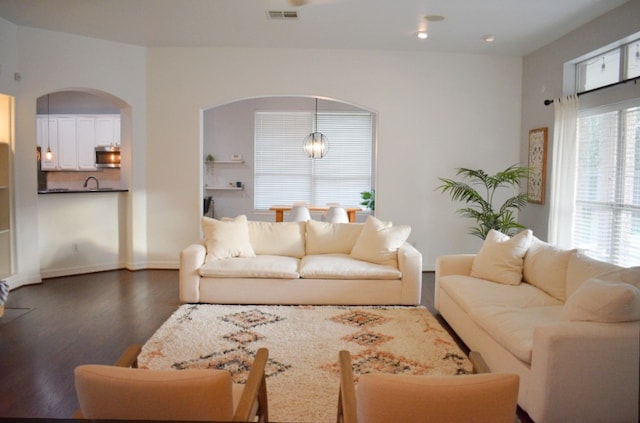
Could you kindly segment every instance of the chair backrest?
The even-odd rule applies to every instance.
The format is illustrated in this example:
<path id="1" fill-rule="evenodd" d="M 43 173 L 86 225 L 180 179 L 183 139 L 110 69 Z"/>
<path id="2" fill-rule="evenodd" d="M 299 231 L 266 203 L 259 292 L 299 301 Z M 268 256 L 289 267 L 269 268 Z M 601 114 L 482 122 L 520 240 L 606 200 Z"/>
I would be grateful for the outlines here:
<path id="1" fill-rule="evenodd" d="M 323 220 L 330 223 L 348 223 L 349 221 L 348 215 L 345 208 L 337 206 L 330 206 L 323 216 Z"/>
<path id="2" fill-rule="evenodd" d="M 484 423 L 514 423 L 516 412 L 519 382 L 519 376 L 514 374 L 484 373 L 480 374 L 449 376 L 428 376 L 381 374 L 362 374 L 355 386 L 349 351 L 343 350 L 339 352 L 340 373 L 340 387 L 337 422 L 350 423 L 384 423 L 393 421 L 462 423 L 470 421 Z M 475 353 L 470 356 L 477 371 L 488 369 L 479 355 Z"/>
<path id="3" fill-rule="evenodd" d="M 395 421 L 416 422 L 425 421 L 454 423 L 452 422 L 497 423 L 513 423 L 516 415 L 516 410 L 519 376 L 510 374 L 494 374 L 489 373 L 455 376 L 425 376 L 378 374 L 361 375 L 356 390 L 356 411 L 358 422 L 374 423 Z"/>
<path id="4" fill-rule="evenodd" d="M 305 206 L 293 206 L 290 212 L 288 217 L 288 221 L 293 221 L 291 222 L 300 221 L 307 221 L 311 219 L 310 210 Z"/>
<path id="5" fill-rule="evenodd" d="M 232 420 L 234 411 L 232 392 L 232 380 L 228 371 L 218 370 L 149 370 L 101 365 L 81 365 L 75 369 L 75 384 L 81 411 L 84 418 L 92 419 L 151 420 Z"/>

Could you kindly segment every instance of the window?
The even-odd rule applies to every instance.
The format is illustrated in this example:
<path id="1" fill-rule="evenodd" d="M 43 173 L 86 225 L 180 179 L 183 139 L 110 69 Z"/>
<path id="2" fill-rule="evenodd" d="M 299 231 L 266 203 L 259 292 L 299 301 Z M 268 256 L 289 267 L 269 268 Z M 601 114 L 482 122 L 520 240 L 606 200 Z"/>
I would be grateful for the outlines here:
<path id="1" fill-rule="evenodd" d="M 373 147 L 372 117 L 370 113 L 339 112 L 318 113 L 317 129 L 326 136 L 329 142 L 328 154 L 323 159 L 311 159 L 304 152 L 302 146 L 303 140 L 314 128 L 314 113 L 304 112 L 255 112 L 255 188 L 254 209 L 265 210 L 274 205 L 303 201 L 309 204 L 321 205 L 331 202 L 337 202 L 346 206 L 360 204 L 360 192 L 372 189 L 372 161 Z"/>
<path id="2" fill-rule="evenodd" d="M 581 92 L 590 90 L 618 82 L 627 79 L 634 78 L 640 76 L 640 39 L 622 46 L 588 58 L 576 64 L 576 88 L 577 92 Z"/>
<path id="3" fill-rule="evenodd" d="M 611 107 L 597 111 L 585 111 L 578 120 L 578 139 L 576 203 L 574 219 L 573 242 L 575 247 L 588 250 L 588 254 L 594 258 L 626 266 L 640 265 L 640 100 L 631 107 Z"/>

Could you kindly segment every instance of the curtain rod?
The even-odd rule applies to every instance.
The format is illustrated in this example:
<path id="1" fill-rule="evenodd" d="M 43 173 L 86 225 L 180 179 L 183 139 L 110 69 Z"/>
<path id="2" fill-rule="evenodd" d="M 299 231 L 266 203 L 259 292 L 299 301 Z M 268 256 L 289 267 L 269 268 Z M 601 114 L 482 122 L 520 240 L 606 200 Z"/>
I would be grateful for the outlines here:
<path id="1" fill-rule="evenodd" d="M 604 89 L 631 82 L 637 83 L 638 79 L 640 79 L 640 76 L 636 76 L 636 77 L 623 80 L 613 83 L 599 87 L 584 91 L 576 93 L 577 96 L 581 96 L 581 95 L 590 93 Z M 544 100 L 544 105 L 547 106 L 555 102 L 552 98 Z"/>

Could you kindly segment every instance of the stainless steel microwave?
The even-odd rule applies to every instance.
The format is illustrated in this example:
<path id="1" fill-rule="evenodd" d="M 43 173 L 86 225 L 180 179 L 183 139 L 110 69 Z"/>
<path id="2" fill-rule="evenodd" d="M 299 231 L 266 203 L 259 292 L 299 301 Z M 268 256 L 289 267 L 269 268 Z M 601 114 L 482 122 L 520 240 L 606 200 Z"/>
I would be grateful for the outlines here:
<path id="1" fill-rule="evenodd" d="M 95 160 L 97 168 L 120 168 L 120 146 L 96 146 L 95 149 Z"/>

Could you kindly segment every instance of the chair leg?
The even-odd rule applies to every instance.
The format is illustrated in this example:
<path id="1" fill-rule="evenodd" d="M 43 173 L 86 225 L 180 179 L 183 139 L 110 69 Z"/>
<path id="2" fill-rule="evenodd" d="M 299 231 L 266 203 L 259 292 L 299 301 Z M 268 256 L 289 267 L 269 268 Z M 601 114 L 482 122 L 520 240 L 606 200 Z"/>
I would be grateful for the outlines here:
<path id="1" fill-rule="evenodd" d="M 473 366 L 474 373 L 490 373 L 490 369 L 479 352 L 475 351 L 470 351 L 469 358 Z"/>
<path id="2" fill-rule="evenodd" d="M 338 403 L 338 408 L 337 423 L 357 423 L 355 387 L 352 369 L 351 357 L 348 351 L 343 350 L 339 352 L 340 376 L 340 385 Z"/>
<path id="3" fill-rule="evenodd" d="M 268 404 L 266 382 L 265 369 L 268 357 L 268 350 L 265 348 L 260 348 L 257 352 L 248 377 L 242 394 L 233 417 L 233 421 L 247 421 L 252 420 L 252 411 L 256 402 L 258 403 L 258 407 L 257 411 L 258 421 L 268 421 Z"/>

